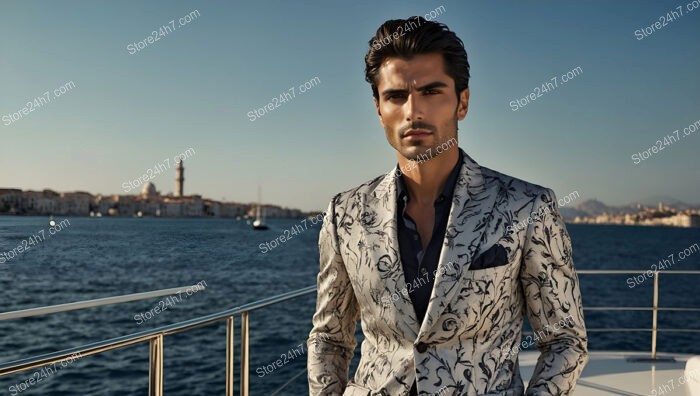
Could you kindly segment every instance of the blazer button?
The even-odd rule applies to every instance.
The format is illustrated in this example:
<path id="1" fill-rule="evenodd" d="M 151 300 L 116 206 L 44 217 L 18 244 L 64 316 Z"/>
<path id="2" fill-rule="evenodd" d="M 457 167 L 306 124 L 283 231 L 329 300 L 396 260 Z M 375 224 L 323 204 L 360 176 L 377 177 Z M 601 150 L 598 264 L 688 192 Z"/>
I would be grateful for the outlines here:
<path id="1" fill-rule="evenodd" d="M 420 353 L 424 353 L 427 351 L 428 347 L 425 343 L 421 342 L 416 345 L 416 350 Z"/>

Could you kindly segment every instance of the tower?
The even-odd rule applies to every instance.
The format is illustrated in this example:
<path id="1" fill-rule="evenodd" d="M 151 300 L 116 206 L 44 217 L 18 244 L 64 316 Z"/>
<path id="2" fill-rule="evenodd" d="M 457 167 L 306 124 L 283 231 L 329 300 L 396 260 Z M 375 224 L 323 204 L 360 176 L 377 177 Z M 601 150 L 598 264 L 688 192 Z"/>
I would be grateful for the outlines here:
<path id="1" fill-rule="evenodd" d="M 176 175 L 176 183 L 175 196 L 180 197 L 184 196 L 184 167 L 183 162 L 184 162 L 181 158 L 181 160 L 177 162 Z"/>

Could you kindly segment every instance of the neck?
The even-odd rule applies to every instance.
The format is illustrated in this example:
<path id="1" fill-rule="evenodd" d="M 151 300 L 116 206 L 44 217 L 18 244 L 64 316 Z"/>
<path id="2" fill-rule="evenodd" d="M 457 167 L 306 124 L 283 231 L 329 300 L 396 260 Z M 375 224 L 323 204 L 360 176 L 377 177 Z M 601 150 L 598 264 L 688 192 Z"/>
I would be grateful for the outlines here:
<path id="1" fill-rule="evenodd" d="M 443 189 L 449 175 L 459 159 L 459 150 L 458 146 L 453 146 L 447 150 L 425 161 L 413 161 L 409 160 L 397 153 L 399 167 L 403 175 L 406 186 L 411 202 L 418 204 L 420 206 L 432 206 L 442 190 Z"/>

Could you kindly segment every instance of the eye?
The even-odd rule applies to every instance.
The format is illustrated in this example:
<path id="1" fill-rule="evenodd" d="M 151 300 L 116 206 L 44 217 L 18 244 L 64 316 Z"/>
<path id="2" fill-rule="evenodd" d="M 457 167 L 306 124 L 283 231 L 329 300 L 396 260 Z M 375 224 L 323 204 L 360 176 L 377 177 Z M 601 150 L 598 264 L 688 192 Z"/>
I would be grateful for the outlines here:
<path id="1" fill-rule="evenodd" d="M 440 92 L 440 91 L 433 89 L 428 89 L 430 90 L 426 90 L 425 89 L 424 94 L 428 95 L 437 94 L 441 93 Z"/>
<path id="2" fill-rule="evenodd" d="M 396 99 L 404 99 L 406 95 L 402 94 L 391 94 L 386 97 L 386 100 L 390 101 Z"/>

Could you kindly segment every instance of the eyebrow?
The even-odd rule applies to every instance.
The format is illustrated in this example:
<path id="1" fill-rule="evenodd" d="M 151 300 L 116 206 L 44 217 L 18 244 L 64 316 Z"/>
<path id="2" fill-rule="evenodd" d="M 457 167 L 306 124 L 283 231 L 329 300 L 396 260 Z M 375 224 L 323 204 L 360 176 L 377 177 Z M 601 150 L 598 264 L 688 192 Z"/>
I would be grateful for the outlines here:
<path id="1" fill-rule="evenodd" d="M 440 88 L 449 87 L 446 83 L 438 81 L 432 82 L 416 88 L 417 91 L 423 91 L 435 88 Z M 383 96 L 391 94 L 401 94 L 408 93 L 408 89 L 388 89 L 381 92 Z"/>

